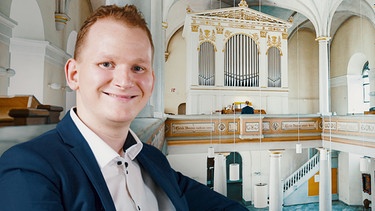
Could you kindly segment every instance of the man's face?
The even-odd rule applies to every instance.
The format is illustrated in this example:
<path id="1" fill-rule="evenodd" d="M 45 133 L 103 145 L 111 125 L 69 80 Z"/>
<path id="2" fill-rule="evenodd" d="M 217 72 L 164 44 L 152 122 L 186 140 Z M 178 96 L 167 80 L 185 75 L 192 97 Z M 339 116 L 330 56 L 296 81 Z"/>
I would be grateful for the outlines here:
<path id="1" fill-rule="evenodd" d="M 78 58 L 67 63 L 66 70 L 68 82 L 71 87 L 77 91 L 77 109 L 79 117 L 87 124 L 129 124 L 138 114 L 146 104 L 152 93 L 154 82 L 154 73 L 152 67 L 152 49 L 148 38 L 146 32 L 138 28 L 130 27 L 124 23 L 107 18 L 98 21 L 91 26 Z"/>

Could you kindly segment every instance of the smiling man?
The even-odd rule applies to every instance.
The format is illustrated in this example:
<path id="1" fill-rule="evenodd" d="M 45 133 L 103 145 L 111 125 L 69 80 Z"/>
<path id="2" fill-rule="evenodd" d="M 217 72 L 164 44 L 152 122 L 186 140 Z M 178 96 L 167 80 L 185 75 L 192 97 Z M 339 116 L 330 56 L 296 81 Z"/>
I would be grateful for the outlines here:
<path id="1" fill-rule="evenodd" d="M 112 5 L 99 8 L 83 25 L 78 35 L 74 58 L 68 60 L 65 67 L 66 79 L 70 88 L 76 91 L 77 105 L 69 111 L 54 129 L 32 140 L 10 148 L 0 159 L 0 206 L 2 211 L 42 211 L 47 210 L 86 211 L 105 210 L 109 211 L 154 210 L 168 211 L 173 210 L 181 211 L 190 210 L 248 210 L 237 203 L 172 169 L 164 155 L 157 149 L 140 141 L 138 137 L 130 130 L 130 124 L 146 104 L 152 93 L 155 79 L 152 67 L 154 49 L 150 32 L 143 17 L 134 6 L 117 7 Z"/>

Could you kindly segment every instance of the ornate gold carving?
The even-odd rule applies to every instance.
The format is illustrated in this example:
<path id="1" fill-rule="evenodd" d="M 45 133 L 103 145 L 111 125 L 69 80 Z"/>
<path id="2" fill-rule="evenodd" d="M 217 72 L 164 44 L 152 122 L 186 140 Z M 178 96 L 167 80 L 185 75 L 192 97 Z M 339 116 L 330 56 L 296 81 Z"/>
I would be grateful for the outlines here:
<path id="1" fill-rule="evenodd" d="M 283 54 L 281 48 L 281 38 L 276 36 L 268 36 L 267 44 L 268 48 L 266 54 L 267 56 L 268 54 L 268 49 L 272 47 L 276 47 L 278 50 L 279 48 L 280 54 L 281 57 Z"/>
<path id="2" fill-rule="evenodd" d="M 216 27 L 217 34 L 223 34 L 223 30 L 224 30 L 223 26 L 221 26 L 220 21 Z"/>
<path id="3" fill-rule="evenodd" d="M 252 37 L 252 38 L 257 44 L 258 46 L 259 44 L 259 37 L 257 33 L 253 33 L 251 37 Z"/>
<path id="4" fill-rule="evenodd" d="M 273 24 L 276 26 L 281 27 L 288 27 L 289 23 L 283 20 L 270 16 L 264 14 L 254 10 L 247 8 L 243 8 L 241 7 L 240 9 L 232 10 L 226 10 L 212 11 L 204 14 L 200 14 L 195 17 L 200 17 L 205 19 L 214 18 L 221 18 L 226 19 L 223 21 L 229 21 L 235 19 L 235 21 L 241 20 L 248 21 L 252 21 L 252 24 L 255 24 L 255 22 Z"/>
<path id="5" fill-rule="evenodd" d="M 162 27 L 163 29 L 167 29 L 168 27 L 168 23 L 163 21 L 162 23 Z"/>
<path id="6" fill-rule="evenodd" d="M 212 34 L 210 30 L 204 30 L 204 32 L 201 28 L 199 31 L 199 42 L 200 40 L 199 47 L 197 49 L 198 52 L 200 49 L 201 44 L 205 42 L 207 42 L 211 43 L 214 47 L 214 51 L 216 52 L 217 50 L 215 42 L 216 41 L 216 37 L 215 30 L 212 30 Z"/>
<path id="7" fill-rule="evenodd" d="M 245 0 L 241 0 L 241 2 L 237 5 L 240 7 L 246 7 L 247 8 L 248 6 L 247 2 Z"/>
<path id="8" fill-rule="evenodd" d="M 263 30 L 261 31 L 260 32 L 260 37 L 262 38 L 266 38 L 267 34 L 267 32 Z"/>
<path id="9" fill-rule="evenodd" d="M 280 37 L 274 36 L 268 36 L 268 40 L 267 43 L 268 47 L 279 47 L 277 48 L 281 47 L 281 41 Z"/>
<path id="10" fill-rule="evenodd" d="M 204 30 L 204 33 L 202 29 L 200 29 L 199 32 L 199 41 L 208 41 L 215 42 L 216 40 L 216 35 L 214 30 L 212 30 L 212 34 L 210 30 Z"/>
<path id="11" fill-rule="evenodd" d="M 288 39 L 288 33 L 284 32 L 282 34 L 282 39 L 286 39 L 284 40 Z"/>
<path id="12" fill-rule="evenodd" d="M 191 25 L 191 31 L 194 32 L 198 32 L 199 24 L 198 25 L 194 19 L 193 22 Z"/>
<path id="13" fill-rule="evenodd" d="M 260 46 L 259 40 L 259 36 L 258 33 L 249 34 L 245 33 L 236 33 L 234 34 L 227 30 L 225 32 L 225 38 L 224 43 L 227 43 L 230 38 L 238 34 L 242 34 L 248 36 L 256 43 L 258 51 L 258 54 L 260 54 L 260 50 L 259 46 Z M 223 49 L 223 52 L 225 52 L 225 46 Z"/>
<path id="14" fill-rule="evenodd" d="M 186 11 L 186 13 L 192 13 L 192 10 L 190 6 L 187 6 Z"/>
<path id="15" fill-rule="evenodd" d="M 201 26 L 215 26 L 221 28 L 228 28 L 226 27 L 235 28 L 255 30 L 269 31 L 278 32 L 285 32 L 289 26 L 285 21 L 285 24 L 279 23 L 265 22 L 267 21 L 266 20 L 248 17 L 247 13 L 243 12 L 239 14 L 239 20 L 233 17 L 229 16 L 228 17 L 224 16 L 223 18 L 219 17 L 220 18 L 208 15 L 202 15 L 192 16 L 192 20 L 197 24 Z M 251 20 L 246 20 L 249 19 Z"/>
<path id="16" fill-rule="evenodd" d="M 207 42 L 211 43 L 213 45 L 215 53 L 216 51 L 217 53 L 217 50 L 216 43 L 213 42 L 209 40 L 205 40 L 200 42 L 198 47 L 197 50 L 198 51 L 200 51 L 200 46 L 203 44 L 201 43 Z"/>
<path id="17" fill-rule="evenodd" d="M 226 30 L 224 34 L 225 39 L 227 40 L 232 34 L 229 30 Z"/>

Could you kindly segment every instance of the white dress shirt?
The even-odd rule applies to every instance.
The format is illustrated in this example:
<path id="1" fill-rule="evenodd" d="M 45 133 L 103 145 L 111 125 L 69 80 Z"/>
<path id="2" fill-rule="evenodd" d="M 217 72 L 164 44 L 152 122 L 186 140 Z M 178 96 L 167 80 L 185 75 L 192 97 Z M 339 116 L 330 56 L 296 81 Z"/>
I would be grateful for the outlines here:
<path id="1" fill-rule="evenodd" d="M 133 135 L 135 142 L 131 146 L 124 150 L 123 156 L 121 156 L 85 125 L 75 113 L 76 108 L 72 108 L 70 113 L 71 117 L 81 133 L 89 145 L 95 156 L 113 200 L 117 211 L 146 210 L 144 211 L 171 210 L 175 210 L 173 205 L 163 190 L 155 184 L 146 171 L 142 170 L 137 161 L 136 157 L 143 147 L 143 144 L 134 133 L 134 132 L 130 130 L 128 135 Z"/>

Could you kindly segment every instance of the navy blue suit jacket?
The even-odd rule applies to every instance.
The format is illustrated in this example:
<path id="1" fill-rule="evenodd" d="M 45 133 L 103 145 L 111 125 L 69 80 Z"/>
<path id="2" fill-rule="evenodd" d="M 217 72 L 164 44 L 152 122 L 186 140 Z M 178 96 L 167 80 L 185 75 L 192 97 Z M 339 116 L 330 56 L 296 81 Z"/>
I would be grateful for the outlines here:
<path id="1" fill-rule="evenodd" d="M 57 124 L 56 128 L 30 141 L 15 146 L 4 153 L 0 159 L 0 210 L 5 211 L 43 211 L 47 210 L 56 211 L 64 210 L 69 211 L 92 211 L 99 210 L 114 211 L 115 207 L 103 176 L 94 156 L 89 146 L 73 122 L 69 113 Z M 239 204 L 211 190 L 207 187 L 173 170 L 170 166 L 165 156 L 156 148 L 145 143 L 137 159 L 142 168 L 148 172 L 157 185 L 161 187 L 169 197 L 177 211 L 192 210 L 196 211 L 211 210 L 248 210 Z"/>
<path id="2" fill-rule="evenodd" d="M 253 108 L 249 106 L 246 106 L 242 108 L 241 113 L 242 114 L 254 114 L 254 109 Z"/>

